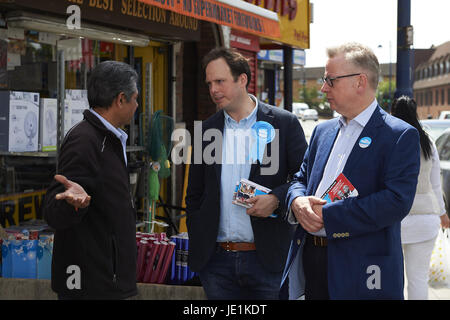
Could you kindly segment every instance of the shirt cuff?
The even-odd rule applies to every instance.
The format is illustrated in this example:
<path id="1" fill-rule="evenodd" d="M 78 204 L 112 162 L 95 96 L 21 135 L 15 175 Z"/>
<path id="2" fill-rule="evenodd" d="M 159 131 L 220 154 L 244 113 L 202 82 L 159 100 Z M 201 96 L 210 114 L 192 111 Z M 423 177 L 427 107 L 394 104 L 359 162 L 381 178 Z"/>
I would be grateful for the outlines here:
<path id="1" fill-rule="evenodd" d="M 291 209 L 290 207 L 289 210 L 287 217 L 287 222 L 293 225 L 297 225 L 298 223 L 298 222 L 294 214 Z"/>

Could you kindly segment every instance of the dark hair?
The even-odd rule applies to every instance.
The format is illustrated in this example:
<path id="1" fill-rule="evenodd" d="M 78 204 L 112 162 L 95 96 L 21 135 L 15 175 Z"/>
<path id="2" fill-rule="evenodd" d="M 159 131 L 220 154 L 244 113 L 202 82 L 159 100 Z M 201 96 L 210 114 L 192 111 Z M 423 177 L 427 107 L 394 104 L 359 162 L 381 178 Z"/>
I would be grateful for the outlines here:
<path id="1" fill-rule="evenodd" d="M 223 58 L 229 67 L 235 82 L 238 78 L 242 74 L 247 74 L 247 82 L 246 86 L 247 90 L 251 80 L 251 72 L 249 64 L 247 59 L 241 54 L 237 50 L 220 47 L 211 50 L 203 59 L 202 63 L 203 65 L 203 71 L 205 71 L 207 66 L 210 62 L 218 59 Z"/>
<path id="2" fill-rule="evenodd" d="M 431 140 L 423 129 L 418 119 L 417 110 L 417 105 L 414 99 L 407 96 L 402 96 L 397 99 L 395 99 L 392 105 L 391 112 L 392 115 L 408 123 L 417 129 L 419 133 L 421 149 L 424 155 L 425 159 L 429 159 L 432 153 L 431 144 Z"/>
<path id="3" fill-rule="evenodd" d="M 133 93 L 137 91 L 137 86 L 138 76 L 135 70 L 129 65 L 125 63 L 116 61 L 104 61 L 96 66 L 92 71 L 89 77 L 88 84 L 88 99 L 90 107 L 99 107 L 106 108 L 110 107 L 114 99 L 123 91 L 127 102 L 129 102 Z"/>

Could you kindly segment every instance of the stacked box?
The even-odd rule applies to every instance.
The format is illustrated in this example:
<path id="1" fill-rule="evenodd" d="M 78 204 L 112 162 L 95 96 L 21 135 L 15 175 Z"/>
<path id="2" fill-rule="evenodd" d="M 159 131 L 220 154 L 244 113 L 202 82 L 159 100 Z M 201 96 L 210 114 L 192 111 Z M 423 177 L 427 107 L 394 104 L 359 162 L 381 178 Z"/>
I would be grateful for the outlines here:
<path id="1" fill-rule="evenodd" d="M 87 98 L 87 90 L 83 90 L 67 89 L 65 92 L 66 99 L 65 100 L 64 128 L 64 135 L 66 135 L 69 130 L 75 125 L 84 119 L 83 114 L 84 110 L 89 109 L 89 104 Z"/>
<path id="2" fill-rule="evenodd" d="M 3 240 L 1 251 L 2 255 L 2 277 L 7 278 L 11 278 L 12 276 L 12 264 L 11 245 L 11 241 L 9 240 Z"/>
<path id="3" fill-rule="evenodd" d="M 37 248 L 37 279 L 51 279 L 51 264 L 52 260 L 53 242 L 53 234 L 46 235 L 40 235 Z"/>
<path id="4" fill-rule="evenodd" d="M 37 262 L 36 258 L 37 248 L 37 244 L 38 240 L 13 240 L 11 245 L 12 273 L 12 278 L 36 279 L 37 274 Z"/>
<path id="5" fill-rule="evenodd" d="M 39 93 L 14 91 L 0 91 L 0 151 L 17 152 L 29 152 L 38 151 L 39 119 Z"/>
<path id="6" fill-rule="evenodd" d="M 40 131 L 39 138 L 40 150 L 44 152 L 56 151 L 57 137 L 57 99 L 42 98 L 40 104 L 40 126 L 39 124 Z"/>
<path id="7" fill-rule="evenodd" d="M 6 229 L 7 235 L 1 247 L 2 259 L 2 275 L 4 278 L 47 279 L 51 279 L 51 266 L 53 243 L 53 234 L 49 232 L 43 233 L 47 226 L 30 226 L 25 229 L 21 226 L 14 226 Z"/>

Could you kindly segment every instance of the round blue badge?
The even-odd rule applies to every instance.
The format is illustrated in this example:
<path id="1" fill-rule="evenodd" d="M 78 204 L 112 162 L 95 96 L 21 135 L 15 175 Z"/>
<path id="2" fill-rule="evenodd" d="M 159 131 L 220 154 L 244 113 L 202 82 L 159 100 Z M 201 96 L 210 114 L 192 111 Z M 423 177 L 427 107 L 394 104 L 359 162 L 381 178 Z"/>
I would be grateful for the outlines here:
<path id="1" fill-rule="evenodd" d="M 251 151 L 249 157 L 254 161 L 258 159 L 261 163 L 263 158 L 265 147 L 266 145 L 273 141 L 276 132 L 274 128 L 270 123 L 263 121 L 257 121 L 251 128 L 254 140 L 253 141 Z"/>
<path id="2" fill-rule="evenodd" d="M 361 138 L 359 142 L 359 146 L 362 148 L 366 148 L 369 147 L 372 141 L 373 140 L 369 137 L 365 137 Z"/>
<path id="3" fill-rule="evenodd" d="M 273 126 L 269 123 L 264 121 L 257 121 L 252 127 L 252 131 L 253 135 L 257 140 L 261 140 L 265 142 L 266 144 L 271 142 L 274 139 L 275 135 L 275 130 Z"/>

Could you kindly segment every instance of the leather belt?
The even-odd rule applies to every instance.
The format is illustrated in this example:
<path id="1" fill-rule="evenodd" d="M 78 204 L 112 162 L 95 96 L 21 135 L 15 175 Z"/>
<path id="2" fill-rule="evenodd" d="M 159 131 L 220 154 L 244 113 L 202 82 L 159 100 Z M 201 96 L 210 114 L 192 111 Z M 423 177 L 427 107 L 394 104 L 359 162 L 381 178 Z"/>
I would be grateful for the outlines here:
<path id="1" fill-rule="evenodd" d="M 328 242 L 326 237 L 322 237 L 309 234 L 309 237 L 311 241 L 312 239 L 312 244 L 317 247 L 327 247 Z"/>
<path id="2" fill-rule="evenodd" d="M 218 245 L 225 250 L 228 251 L 236 252 L 241 251 L 252 251 L 256 250 L 256 247 L 254 243 L 244 242 L 218 242 Z"/>

